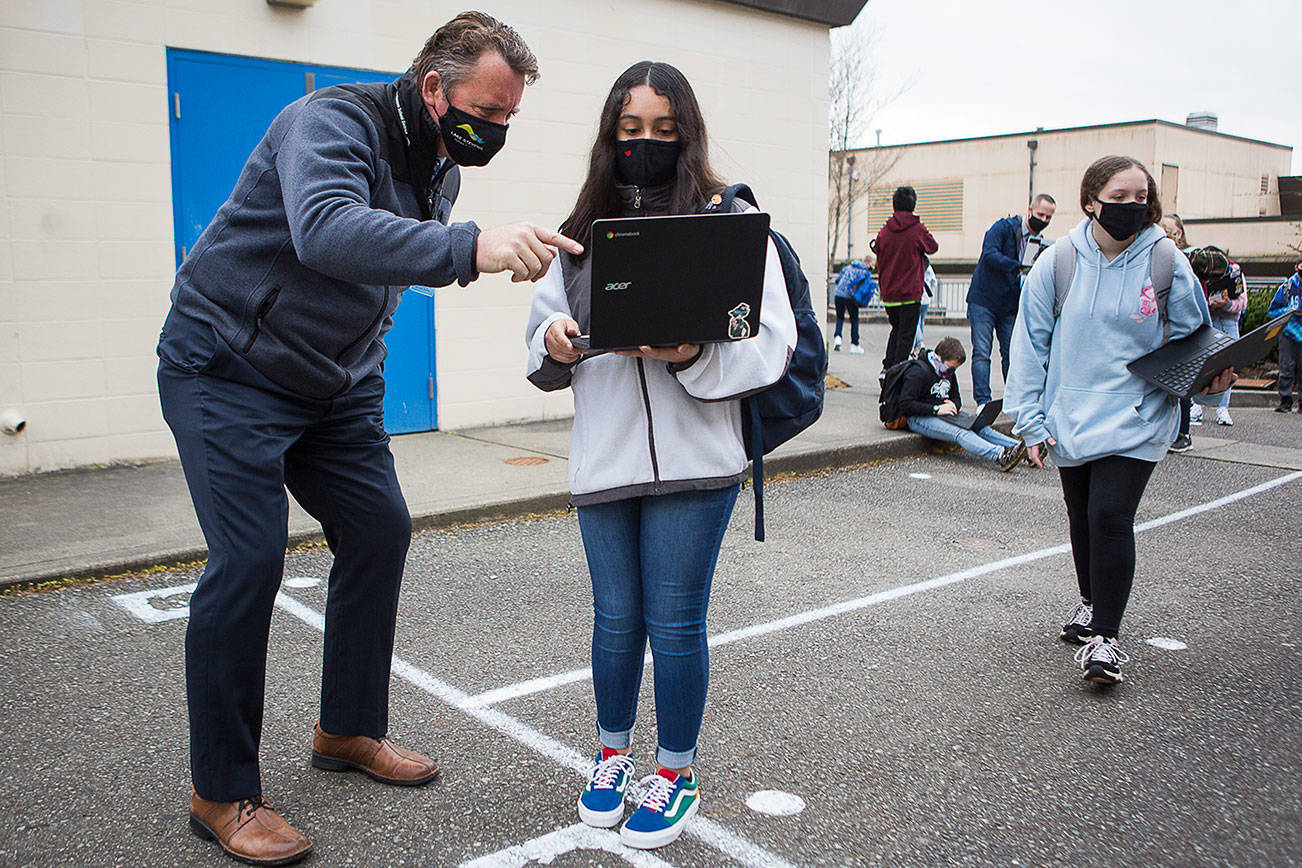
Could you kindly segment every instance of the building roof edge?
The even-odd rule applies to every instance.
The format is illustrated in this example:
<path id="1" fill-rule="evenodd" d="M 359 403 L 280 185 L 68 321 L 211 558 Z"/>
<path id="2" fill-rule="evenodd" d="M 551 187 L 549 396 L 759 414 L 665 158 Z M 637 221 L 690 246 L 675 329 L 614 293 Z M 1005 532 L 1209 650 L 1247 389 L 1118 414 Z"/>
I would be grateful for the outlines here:
<path id="1" fill-rule="evenodd" d="M 1191 132 L 1222 137 L 1292 152 L 1292 146 L 1211 130 L 1204 130 L 1173 122 L 1155 118 L 1149 119 L 1026 131 L 938 140 L 925 140 L 886 145 L 851 148 L 846 151 L 870 151 L 924 145 L 946 144 L 1004 138 L 1019 138 L 1057 133 L 1148 125 L 1163 126 Z"/>

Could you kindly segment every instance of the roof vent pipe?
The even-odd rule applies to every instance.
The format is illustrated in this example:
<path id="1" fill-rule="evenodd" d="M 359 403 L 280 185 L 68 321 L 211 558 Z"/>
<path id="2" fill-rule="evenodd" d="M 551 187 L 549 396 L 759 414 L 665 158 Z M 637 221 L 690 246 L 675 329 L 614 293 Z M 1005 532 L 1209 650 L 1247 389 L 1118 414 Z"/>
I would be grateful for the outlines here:
<path id="1" fill-rule="evenodd" d="M 1193 112 L 1188 114 L 1185 122 L 1186 126 L 1196 129 L 1211 131 L 1216 131 L 1218 128 L 1218 117 L 1216 113 L 1207 111 Z"/>

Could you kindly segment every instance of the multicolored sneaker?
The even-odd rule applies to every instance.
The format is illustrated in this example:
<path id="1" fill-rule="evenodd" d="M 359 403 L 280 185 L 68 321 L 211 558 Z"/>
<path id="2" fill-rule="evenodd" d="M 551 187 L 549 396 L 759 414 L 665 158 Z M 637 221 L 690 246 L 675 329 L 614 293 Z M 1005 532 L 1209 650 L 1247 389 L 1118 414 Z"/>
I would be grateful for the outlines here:
<path id="1" fill-rule="evenodd" d="M 1062 628 L 1060 638 L 1066 642 L 1079 645 L 1087 643 L 1095 635 L 1092 629 L 1092 604 L 1083 600 L 1072 609 Z"/>
<path id="2" fill-rule="evenodd" d="M 578 812 L 583 823 L 600 828 L 610 828 L 618 824 L 623 816 L 625 795 L 636 763 L 631 756 L 620 754 L 610 748 L 604 748 L 594 759 L 594 767 L 590 773 L 589 780 L 578 801 Z"/>
<path id="3" fill-rule="evenodd" d="M 1120 650 L 1115 639 L 1097 635 L 1076 653 L 1075 659 L 1081 665 L 1084 679 L 1102 685 L 1116 685 L 1124 680 L 1120 670 L 1121 664 L 1129 662 L 1129 656 Z"/>
<path id="4" fill-rule="evenodd" d="M 689 818 L 697 812 L 699 805 L 698 783 L 694 772 L 690 780 L 662 767 L 657 774 L 646 777 L 638 785 L 646 787 L 638 807 L 620 829 L 621 843 L 636 849 L 652 849 L 668 845 L 681 834 Z"/>

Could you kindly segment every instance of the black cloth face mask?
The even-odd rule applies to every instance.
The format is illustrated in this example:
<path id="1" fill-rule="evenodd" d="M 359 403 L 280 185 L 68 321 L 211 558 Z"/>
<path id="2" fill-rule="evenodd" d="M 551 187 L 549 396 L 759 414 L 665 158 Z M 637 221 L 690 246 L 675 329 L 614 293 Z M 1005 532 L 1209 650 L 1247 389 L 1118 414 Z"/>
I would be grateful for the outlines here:
<path id="1" fill-rule="evenodd" d="M 460 166 L 478 167 L 486 165 L 499 150 L 504 146 L 509 125 L 491 122 L 462 111 L 449 103 L 448 109 L 438 120 L 439 132 L 450 159 Z"/>
<path id="2" fill-rule="evenodd" d="M 1148 204 L 1140 202 L 1119 203 L 1115 202 L 1104 202 L 1096 198 L 1101 207 L 1096 216 L 1097 221 L 1111 237 L 1118 241 L 1123 241 L 1135 235 L 1143 225 L 1148 212 Z"/>
<path id="3" fill-rule="evenodd" d="M 676 176 L 678 159 L 681 148 L 679 141 L 664 141 L 646 138 L 616 141 L 615 168 L 617 177 L 623 183 L 641 187 L 656 187 L 669 182 Z"/>
<path id="4" fill-rule="evenodd" d="M 1032 215 L 1027 217 L 1027 224 L 1032 234 L 1038 234 L 1044 230 L 1050 222 Z"/>

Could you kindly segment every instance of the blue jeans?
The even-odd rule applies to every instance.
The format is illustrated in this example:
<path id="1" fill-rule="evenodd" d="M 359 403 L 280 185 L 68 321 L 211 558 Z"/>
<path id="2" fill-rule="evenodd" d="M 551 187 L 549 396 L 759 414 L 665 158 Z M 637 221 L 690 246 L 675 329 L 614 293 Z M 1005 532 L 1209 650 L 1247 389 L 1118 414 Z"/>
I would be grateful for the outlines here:
<path id="1" fill-rule="evenodd" d="M 909 416 L 906 421 L 910 430 L 930 438 L 958 444 L 968 452 L 990 461 L 997 462 L 1004 449 L 1008 447 L 1017 445 L 1018 441 L 997 431 L 992 427 L 988 426 L 975 433 L 944 421 L 938 416 Z"/>
<path id="2" fill-rule="evenodd" d="M 967 311 L 970 327 L 972 346 L 972 361 L 971 370 L 973 386 L 973 400 L 979 405 L 987 403 L 992 397 L 990 387 L 990 364 L 994 337 L 998 338 L 1002 375 L 1007 380 L 1012 329 L 1016 320 L 1016 313 L 998 314 L 986 307 L 969 304 Z"/>
<path id="3" fill-rule="evenodd" d="M 603 746 L 619 749 L 631 746 L 647 641 L 652 651 L 658 740 L 657 763 L 668 768 L 682 768 L 694 763 L 708 684 L 707 610 L 711 583 L 721 544 L 738 494 L 737 485 L 722 489 L 638 497 L 578 508 L 578 517 L 593 586 L 594 622 L 591 660 L 597 709 L 598 738 Z"/>
<path id="4" fill-rule="evenodd" d="M 1240 334 L 1240 313 L 1229 313 L 1223 314 L 1216 312 L 1212 312 L 1212 326 L 1233 338 L 1238 338 Z M 1232 388 L 1227 388 L 1219 402 L 1219 406 L 1228 409 L 1230 402 Z"/>

